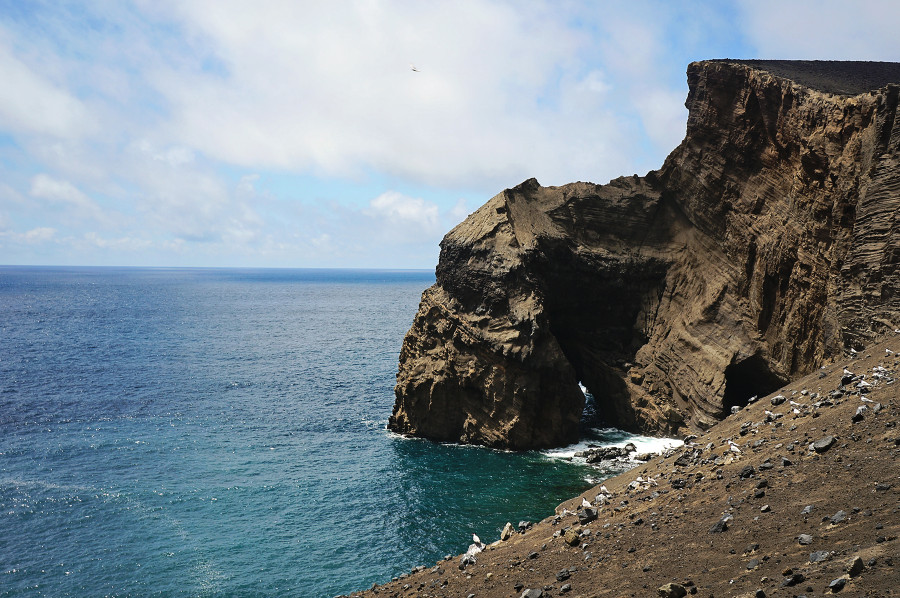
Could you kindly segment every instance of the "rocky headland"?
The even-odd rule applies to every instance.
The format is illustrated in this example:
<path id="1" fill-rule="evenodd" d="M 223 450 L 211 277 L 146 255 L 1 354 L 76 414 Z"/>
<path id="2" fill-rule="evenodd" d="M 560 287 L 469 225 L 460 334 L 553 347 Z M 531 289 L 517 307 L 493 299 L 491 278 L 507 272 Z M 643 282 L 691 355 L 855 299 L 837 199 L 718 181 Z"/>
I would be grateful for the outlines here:
<path id="1" fill-rule="evenodd" d="M 517 449 L 559 446 L 577 440 L 584 398 L 579 381 L 591 391 L 606 422 L 628 430 L 664 434 L 700 433 L 750 401 L 841 357 L 850 347 L 859 350 L 900 325 L 900 226 L 900 122 L 897 118 L 900 63 L 725 61 L 695 62 L 688 67 L 688 119 L 685 139 L 655 172 L 616 179 L 605 185 L 581 182 L 546 188 L 533 179 L 498 194 L 443 238 L 436 284 L 426 291 L 401 351 L 394 411 L 388 426 L 396 432 L 435 439 Z"/>

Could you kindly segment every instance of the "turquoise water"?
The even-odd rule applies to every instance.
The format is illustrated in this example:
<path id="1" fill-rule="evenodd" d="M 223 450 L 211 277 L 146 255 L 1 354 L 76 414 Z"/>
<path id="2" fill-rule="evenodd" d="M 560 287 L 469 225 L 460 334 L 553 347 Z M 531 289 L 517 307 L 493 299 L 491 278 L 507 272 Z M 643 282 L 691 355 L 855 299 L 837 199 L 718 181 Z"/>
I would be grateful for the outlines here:
<path id="1" fill-rule="evenodd" d="M 486 540 L 496 539 L 505 521 L 541 520 L 560 502 L 585 489 L 596 470 L 537 453 L 516 454 L 395 437 L 384 429 L 391 410 L 398 352 L 423 290 L 434 282 L 431 272 L 373 271 L 68 268 L 0 267 L 0 566 L 0 596 L 333 596 L 364 588 L 466 548 L 474 531 Z"/>

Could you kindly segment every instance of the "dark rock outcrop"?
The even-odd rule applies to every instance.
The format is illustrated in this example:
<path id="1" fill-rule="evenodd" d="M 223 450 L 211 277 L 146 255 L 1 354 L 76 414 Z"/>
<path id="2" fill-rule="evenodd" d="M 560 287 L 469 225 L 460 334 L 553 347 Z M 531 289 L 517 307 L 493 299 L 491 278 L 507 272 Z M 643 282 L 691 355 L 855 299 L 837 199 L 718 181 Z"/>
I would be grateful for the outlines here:
<path id="1" fill-rule="evenodd" d="M 391 430 L 441 440 L 522 449 L 566 444 L 577 439 L 584 400 L 578 381 L 591 391 L 606 422 L 631 430 L 672 433 L 684 428 L 706 428 L 754 395 L 763 395 L 900 323 L 900 121 L 897 117 L 900 63 L 753 62 L 710 61 L 690 64 L 687 135 L 657 172 L 616 179 L 605 185 L 579 183 L 543 188 L 534 178 L 497 195 L 444 237 L 435 285 L 426 291 L 401 351 Z"/>

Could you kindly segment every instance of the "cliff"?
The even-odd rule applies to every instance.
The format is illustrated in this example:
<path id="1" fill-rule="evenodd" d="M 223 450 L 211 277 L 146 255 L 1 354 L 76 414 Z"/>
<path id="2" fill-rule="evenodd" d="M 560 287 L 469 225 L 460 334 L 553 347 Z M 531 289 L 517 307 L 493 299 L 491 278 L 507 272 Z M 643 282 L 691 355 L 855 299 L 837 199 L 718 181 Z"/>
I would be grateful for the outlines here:
<path id="1" fill-rule="evenodd" d="M 605 185 L 579 183 L 545 188 L 533 179 L 498 194 L 443 238 L 436 284 L 426 291 L 401 351 L 391 430 L 434 439 L 521 449 L 567 444 L 577 439 L 584 400 L 578 381 L 590 389 L 606 422 L 630 430 L 670 434 L 683 429 L 705 429 L 755 395 L 762 395 L 900 324 L 900 231 L 896 222 L 900 205 L 900 124 L 897 120 L 900 63 L 754 62 L 709 61 L 690 64 L 687 135 L 657 172 L 616 179 Z"/>

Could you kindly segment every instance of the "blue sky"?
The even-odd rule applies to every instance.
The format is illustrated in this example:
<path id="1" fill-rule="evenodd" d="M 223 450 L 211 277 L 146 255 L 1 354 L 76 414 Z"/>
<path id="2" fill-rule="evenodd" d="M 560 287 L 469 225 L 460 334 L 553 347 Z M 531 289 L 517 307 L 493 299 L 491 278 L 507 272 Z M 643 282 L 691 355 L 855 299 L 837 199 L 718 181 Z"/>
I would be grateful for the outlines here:
<path id="1" fill-rule="evenodd" d="M 533 176 L 547 186 L 582 180 L 597 182 L 658 168 L 684 135 L 687 63 L 708 58 L 895 60 L 900 54 L 900 3 L 819 1 L 651 2 L 600 2 L 465 0 L 452 2 L 165 0 L 54 2 L 0 0 L 0 205 L 0 264 L 434 268 L 442 235 L 497 192 Z"/>

